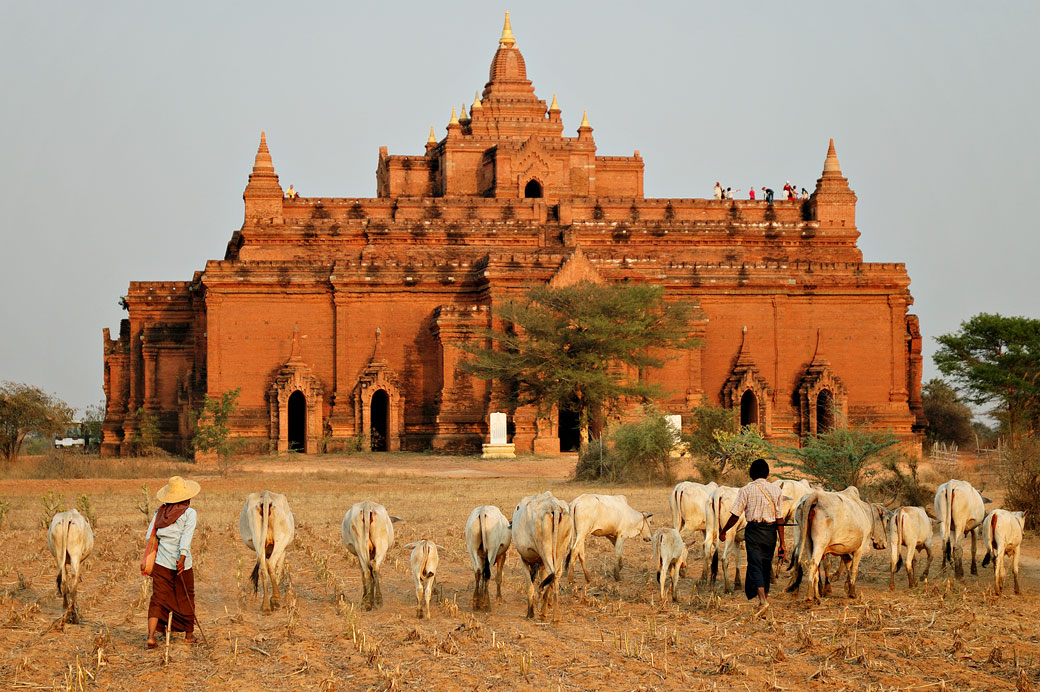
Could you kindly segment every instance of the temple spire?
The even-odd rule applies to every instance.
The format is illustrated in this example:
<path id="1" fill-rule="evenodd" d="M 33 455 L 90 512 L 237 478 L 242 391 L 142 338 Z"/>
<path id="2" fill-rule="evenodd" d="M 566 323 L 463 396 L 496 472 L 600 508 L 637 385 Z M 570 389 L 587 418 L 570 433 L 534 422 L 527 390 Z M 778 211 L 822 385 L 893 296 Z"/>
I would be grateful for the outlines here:
<path id="1" fill-rule="evenodd" d="M 283 194 L 266 141 L 266 133 L 262 130 L 260 140 L 253 167 L 243 194 L 246 222 L 280 223 L 281 219 Z"/>
<path id="2" fill-rule="evenodd" d="M 430 132 L 427 143 L 430 144 L 437 144 L 437 139 L 435 135 L 434 125 L 430 125 Z"/>
<path id="3" fill-rule="evenodd" d="M 266 142 L 266 133 L 262 130 L 259 147 L 255 158 L 253 170 L 254 174 L 259 173 L 274 174 L 274 168 L 272 158 Z"/>
<path id="4" fill-rule="evenodd" d="M 473 102 L 471 106 L 471 112 L 481 110 L 483 106 L 480 101 L 479 93 L 475 91 L 475 97 Z"/>
<path id="5" fill-rule="evenodd" d="M 554 92 L 552 102 L 549 108 L 549 111 L 559 111 L 561 110 L 558 104 L 557 100 L 557 96 Z"/>
<path id="6" fill-rule="evenodd" d="M 833 137 L 831 138 L 823 170 L 823 176 L 841 176 L 840 164 L 836 154 Z"/>
<path id="7" fill-rule="evenodd" d="M 449 122 L 449 126 L 454 125 L 460 125 L 456 110 L 453 106 L 452 111 L 451 118 Z"/>
<path id="8" fill-rule="evenodd" d="M 588 120 L 587 115 L 587 110 L 583 110 L 583 116 L 580 128 L 589 128 L 591 127 Z"/>
<path id="9" fill-rule="evenodd" d="M 506 10 L 504 24 L 499 43 L 499 45 L 503 47 L 515 45 L 515 40 L 513 36 L 510 24 L 510 16 L 508 11 Z"/>

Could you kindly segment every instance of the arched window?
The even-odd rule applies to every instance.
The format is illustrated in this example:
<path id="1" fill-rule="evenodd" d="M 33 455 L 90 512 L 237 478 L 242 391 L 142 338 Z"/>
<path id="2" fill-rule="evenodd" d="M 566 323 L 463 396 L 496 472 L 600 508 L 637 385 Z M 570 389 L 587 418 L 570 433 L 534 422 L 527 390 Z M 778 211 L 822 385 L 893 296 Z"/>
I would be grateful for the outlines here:
<path id="1" fill-rule="evenodd" d="M 831 431 L 835 426 L 835 405 L 834 398 L 830 390 L 824 389 L 819 391 L 816 401 L 816 430 L 817 434 L 822 434 Z"/>
<path id="2" fill-rule="evenodd" d="M 757 397 L 754 392 L 749 389 L 744 392 L 740 400 L 740 426 L 751 425 L 757 425 L 759 422 L 759 409 Z"/>
<path id="3" fill-rule="evenodd" d="M 306 446 L 306 399 L 304 393 L 298 390 L 291 394 L 288 400 L 288 447 L 289 451 L 305 452 Z"/>
<path id="4" fill-rule="evenodd" d="M 526 184 L 524 191 L 524 198 L 543 198 L 543 189 L 541 184 L 536 180 L 533 179 Z"/>
<path id="5" fill-rule="evenodd" d="M 388 451 L 389 415 L 389 396 L 385 390 L 381 389 L 374 392 L 371 400 L 370 435 L 372 451 Z"/>

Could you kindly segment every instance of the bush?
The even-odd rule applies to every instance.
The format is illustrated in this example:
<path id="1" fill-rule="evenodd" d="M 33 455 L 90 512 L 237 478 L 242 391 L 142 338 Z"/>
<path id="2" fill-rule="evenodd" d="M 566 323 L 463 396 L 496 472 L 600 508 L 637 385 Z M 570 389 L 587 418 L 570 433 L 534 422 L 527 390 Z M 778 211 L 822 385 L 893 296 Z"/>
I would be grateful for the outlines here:
<path id="1" fill-rule="evenodd" d="M 894 453 L 886 456 L 883 462 L 883 468 L 887 475 L 870 487 L 870 494 L 874 499 L 887 505 L 896 504 L 903 506 L 928 506 L 934 498 L 936 487 L 924 484 L 918 476 L 919 459 L 913 455 L 900 456 Z M 903 470 L 904 465 L 908 471 Z"/>
<path id="2" fill-rule="evenodd" d="M 738 432 L 738 423 L 735 410 L 707 405 L 702 405 L 692 410 L 690 414 L 691 422 L 691 431 L 683 436 L 682 441 L 687 447 L 691 454 L 703 457 L 710 457 L 717 453 L 715 432 L 722 431 L 733 433 Z"/>
<path id="3" fill-rule="evenodd" d="M 999 468 L 999 475 L 1005 491 L 1004 506 L 1011 511 L 1026 511 L 1026 525 L 1030 528 L 1037 528 L 1040 515 L 1040 440 L 1033 436 L 1020 439 L 1014 448 L 1008 450 L 1005 458 Z"/>
<path id="4" fill-rule="evenodd" d="M 773 458 L 772 450 L 762 436 L 756 425 L 743 426 L 736 434 L 722 430 L 716 430 L 714 435 L 715 439 L 715 453 L 722 476 L 726 475 L 731 470 L 747 472 L 752 462 L 759 458 Z"/>
<path id="5" fill-rule="evenodd" d="M 603 440 L 586 445 L 581 451 L 575 473 L 575 480 L 603 480 L 613 483 L 627 481 L 652 481 L 675 482 L 671 452 L 679 441 L 675 430 L 660 413 L 651 409 L 643 419 L 618 426 L 609 436 L 606 445 Z"/>
<path id="6" fill-rule="evenodd" d="M 900 441 L 889 431 L 868 431 L 861 428 L 833 429 L 823 434 L 806 436 L 803 447 L 782 447 L 777 450 L 793 459 L 782 464 L 794 469 L 829 490 L 839 491 L 849 486 L 857 486 L 875 476 L 896 452 L 892 449 Z"/>

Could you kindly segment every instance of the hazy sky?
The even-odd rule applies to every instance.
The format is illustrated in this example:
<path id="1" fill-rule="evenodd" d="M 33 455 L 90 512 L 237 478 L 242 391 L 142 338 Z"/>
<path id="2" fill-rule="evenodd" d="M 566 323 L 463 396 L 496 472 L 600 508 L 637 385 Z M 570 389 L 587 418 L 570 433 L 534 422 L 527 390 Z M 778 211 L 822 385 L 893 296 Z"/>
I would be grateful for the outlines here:
<path id="1" fill-rule="evenodd" d="M 707 197 L 716 178 L 736 188 L 779 186 L 787 179 L 812 190 L 833 136 L 842 168 L 859 198 L 857 220 L 866 261 L 905 261 L 925 341 L 925 378 L 933 376 L 934 338 L 980 310 L 1038 317 L 1040 234 L 1034 201 L 1040 192 L 1038 3 L 640 2 L 411 3 L 205 2 L 147 3 L 133 2 L 7 2 L 0 31 L 3 70 L 0 117 L 0 379 L 37 384 L 81 408 L 102 398 L 102 327 L 117 333 L 122 311 L 116 304 L 131 280 L 187 280 L 210 259 L 220 258 L 243 217 L 242 193 L 263 128 L 284 188 L 291 183 L 306 196 L 374 196 L 378 146 L 399 154 L 422 154 L 431 123 L 442 137 L 453 106 L 469 103 L 485 83 L 506 8 L 538 96 L 549 100 L 556 91 L 569 136 L 587 108 L 600 155 L 643 154 L 647 197 Z"/>

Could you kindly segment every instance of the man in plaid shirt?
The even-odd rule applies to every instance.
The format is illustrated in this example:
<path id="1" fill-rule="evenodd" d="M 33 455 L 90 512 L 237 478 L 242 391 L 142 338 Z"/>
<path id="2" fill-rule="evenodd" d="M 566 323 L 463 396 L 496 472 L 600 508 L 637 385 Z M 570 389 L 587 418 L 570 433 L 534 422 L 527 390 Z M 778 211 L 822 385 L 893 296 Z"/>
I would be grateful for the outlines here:
<path id="1" fill-rule="evenodd" d="M 767 595 L 770 587 L 772 557 L 778 541 L 781 560 L 785 554 L 781 490 L 776 484 L 768 482 L 769 467 L 765 459 L 756 459 L 751 465 L 749 471 L 751 482 L 740 489 L 730 509 L 731 515 L 719 535 L 719 541 L 725 541 L 727 531 L 737 523 L 742 513 L 747 521 L 744 540 L 747 559 L 745 578 L 745 593 L 749 601 L 757 596 L 761 605 L 760 614 L 768 607 Z"/>

